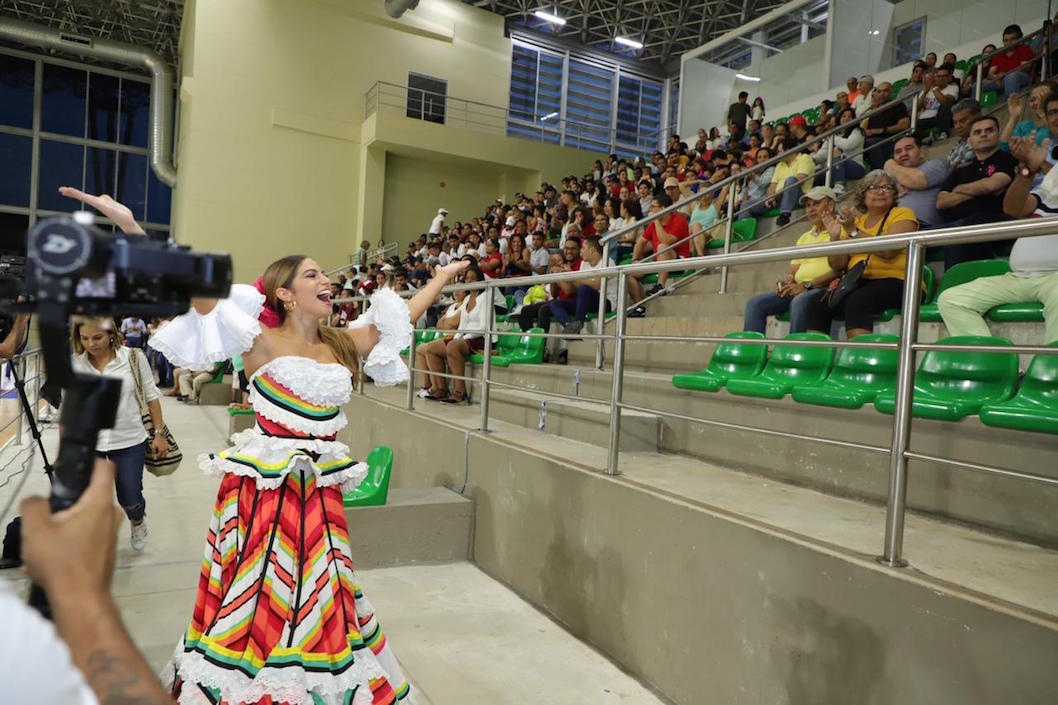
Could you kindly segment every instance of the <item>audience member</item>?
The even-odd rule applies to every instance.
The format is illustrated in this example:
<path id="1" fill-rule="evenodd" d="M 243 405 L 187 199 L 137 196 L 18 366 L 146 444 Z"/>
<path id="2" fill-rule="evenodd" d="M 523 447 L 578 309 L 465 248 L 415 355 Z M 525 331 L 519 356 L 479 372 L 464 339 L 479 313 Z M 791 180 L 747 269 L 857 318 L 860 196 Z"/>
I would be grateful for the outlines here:
<path id="1" fill-rule="evenodd" d="M 949 175 L 937 196 L 937 210 L 948 225 L 964 225 L 999 221 L 1007 219 L 1003 209 L 1003 196 L 1017 169 L 1017 160 L 1009 153 L 998 149 L 999 124 L 994 116 L 982 116 L 972 123 L 969 140 L 975 155 L 974 161 L 963 167 L 956 169 Z M 945 245 L 945 263 L 947 269 L 962 261 L 991 258 L 995 253 L 995 243 L 984 242 Z"/>
<path id="2" fill-rule="evenodd" d="M 910 79 L 897 96 L 898 99 L 904 100 L 909 111 L 911 108 L 912 100 L 917 99 L 924 88 L 923 78 L 926 74 L 928 70 L 928 65 L 922 60 L 914 62 Z"/>
<path id="3" fill-rule="evenodd" d="M 452 392 L 448 391 L 447 378 L 434 374 L 430 390 L 425 393 L 419 392 L 423 398 L 454 404 L 468 402 L 465 377 L 466 358 L 484 349 L 485 340 L 483 335 L 473 331 L 482 331 L 491 321 L 491 312 L 487 312 L 484 302 L 478 302 L 479 289 L 466 292 L 457 310 L 459 317 L 454 336 L 434 341 L 425 345 L 422 360 L 426 365 L 418 365 L 435 373 L 444 373 L 446 362 L 449 375 L 453 375 Z M 482 281 L 481 273 L 473 264 L 464 271 L 461 280 L 467 283 Z"/>
<path id="4" fill-rule="evenodd" d="M 748 178 L 742 191 L 740 202 L 735 206 L 741 217 L 757 217 L 764 213 L 768 208 L 765 202 L 768 198 L 768 190 L 774 176 L 775 167 L 771 166 Z M 761 146 L 755 156 L 755 164 L 761 164 L 772 158 L 772 153 L 768 148 Z"/>
<path id="5" fill-rule="evenodd" d="M 1007 99 L 1008 111 L 1008 120 L 1001 133 L 999 147 L 1005 151 L 1009 151 L 1009 143 L 1012 137 L 1033 137 L 1037 143 L 1041 143 L 1051 135 L 1044 112 L 1044 103 L 1047 97 L 1054 92 L 1056 87 L 1053 82 L 1048 81 L 1034 86 L 1029 94 L 1027 109 L 1025 102 L 1019 93 L 1011 94 Z"/>
<path id="6" fill-rule="evenodd" d="M 690 256 L 690 233 L 688 221 L 683 215 L 677 212 L 671 212 L 649 223 L 643 231 L 641 238 L 636 242 L 633 253 L 633 261 L 639 261 L 653 253 L 655 261 L 664 261 L 678 258 L 686 258 Z M 650 216 L 672 205 L 672 200 L 665 194 L 653 198 Z M 647 294 L 651 295 L 667 291 L 668 272 L 661 272 L 658 276 L 658 282 Z M 642 289 L 638 279 L 631 277 L 628 283 L 633 295 L 633 300 L 638 301 L 646 297 L 641 295 Z"/>
<path id="7" fill-rule="evenodd" d="M 741 91 L 738 95 L 736 102 L 731 104 L 727 112 L 727 121 L 729 125 L 733 125 L 736 131 L 732 133 L 740 138 L 746 127 L 751 111 L 750 106 L 747 102 L 749 94 L 745 91 Z"/>
<path id="8" fill-rule="evenodd" d="M 722 209 L 728 197 L 729 187 L 725 186 L 717 191 L 707 187 L 707 193 L 696 200 L 689 218 L 689 228 L 691 236 L 691 250 L 694 256 L 705 256 L 707 252 L 707 245 L 712 240 L 714 235 L 713 231 L 722 217 Z"/>
<path id="9" fill-rule="evenodd" d="M 868 118 L 865 131 L 865 145 L 864 160 L 872 170 L 879 170 L 892 155 L 893 150 L 891 136 L 906 130 L 910 125 L 910 117 L 906 107 L 902 102 L 897 102 L 881 112 Z M 888 82 L 881 82 L 873 92 L 874 107 L 878 108 L 892 100 L 892 85 Z"/>
<path id="10" fill-rule="evenodd" d="M 967 78 L 960 87 L 961 94 L 964 96 L 974 96 L 979 75 L 983 77 L 988 76 L 991 59 L 996 50 L 995 44 L 987 44 L 982 50 L 979 60 L 973 67 Z"/>
<path id="11" fill-rule="evenodd" d="M 214 377 L 226 367 L 226 362 L 216 363 L 212 370 L 204 371 L 190 372 L 180 377 L 179 384 L 180 393 L 177 400 L 194 404 L 198 402 L 198 397 L 203 387 L 214 379 Z"/>
<path id="12" fill-rule="evenodd" d="M 427 234 L 433 236 L 440 235 L 446 219 L 448 212 L 444 207 L 437 210 L 437 214 L 433 219 L 428 230 Z M 384 248 L 384 244 L 380 242 L 380 248 Z"/>
<path id="13" fill-rule="evenodd" d="M 885 163 L 884 171 L 896 179 L 898 183 L 898 205 L 911 209 L 915 214 L 920 230 L 940 227 L 943 221 L 936 208 L 937 196 L 949 175 L 949 165 L 945 160 L 935 159 L 928 160 L 919 140 L 913 135 L 905 135 L 896 141 L 894 149 L 894 157 Z"/>
<path id="14" fill-rule="evenodd" d="M 847 97 L 850 107 L 859 96 L 859 81 L 855 76 L 847 78 L 846 83 Z"/>
<path id="15" fill-rule="evenodd" d="M 840 114 L 840 124 L 846 126 L 845 130 L 834 135 L 834 156 L 831 182 L 836 185 L 842 184 L 846 181 L 862 178 L 865 173 L 863 162 L 863 151 L 864 137 L 863 132 L 851 108 L 847 108 Z M 826 165 L 826 148 L 821 148 L 813 154 L 813 161 L 822 167 Z M 818 173 L 814 182 L 816 186 L 825 184 L 825 173 Z"/>
<path id="16" fill-rule="evenodd" d="M 866 74 L 861 76 L 857 84 L 856 98 L 853 100 L 852 107 L 855 112 L 857 117 L 861 117 L 866 112 L 871 109 L 871 95 L 875 89 L 873 76 Z M 880 102 L 879 105 L 891 99 L 891 97 Z"/>
<path id="17" fill-rule="evenodd" d="M 563 333 L 574 334 L 581 332 L 588 313 L 598 312 L 600 303 L 599 296 L 602 278 L 571 282 L 575 285 L 574 298 L 557 298 L 551 301 L 551 311 L 553 318 L 563 325 Z M 597 237 L 586 237 L 581 247 L 582 262 L 579 271 L 592 270 L 615 266 L 613 259 L 603 259 L 603 247 Z M 612 281 L 607 285 L 606 300 L 606 311 L 614 310 L 616 306 L 616 282 Z"/>
<path id="18" fill-rule="evenodd" d="M 885 310 L 902 306 L 907 250 L 901 245 L 892 250 L 829 257 L 829 265 L 837 273 L 857 266 L 861 262 L 865 263 L 860 285 L 845 296 L 837 306 L 832 306 L 827 296 L 810 301 L 807 310 L 807 330 L 830 333 L 832 319 L 844 317 L 847 338 L 872 332 L 875 315 Z M 821 219 L 832 240 L 894 235 L 916 231 L 918 227 L 914 214 L 910 209 L 895 205 L 898 186 L 897 180 L 879 169 L 867 174 L 856 189 L 856 206 L 863 214 L 856 217 L 851 209 L 842 207 L 840 215 L 823 214 Z"/>
<path id="19" fill-rule="evenodd" d="M 1031 47 L 1026 43 L 1012 46 L 1024 36 L 1019 25 L 1013 24 L 1006 27 L 1003 32 L 1003 49 L 992 56 L 989 68 L 982 86 L 983 91 L 999 91 L 1004 97 L 1016 93 L 1031 83 L 1031 74 L 1034 57 Z"/>
<path id="20" fill-rule="evenodd" d="M 959 91 L 957 86 L 952 82 L 953 64 L 941 64 L 936 70 L 925 75 L 923 82 L 923 88 L 918 98 L 918 110 L 916 130 L 921 139 L 926 138 L 927 143 L 931 144 L 933 140 L 932 136 L 926 137 L 928 132 L 935 129 L 940 131 L 938 139 L 945 140 L 952 128 L 952 118 L 951 109 L 958 97 Z"/>
<path id="21" fill-rule="evenodd" d="M 974 160 L 974 153 L 969 141 L 970 127 L 981 113 L 981 107 L 979 102 L 971 98 L 964 98 L 954 105 L 952 109 L 953 117 L 953 128 L 958 138 L 947 158 L 950 168 L 955 169 L 966 165 Z"/>
<path id="22" fill-rule="evenodd" d="M 767 208 L 778 207 L 780 212 L 776 225 L 782 227 L 790 222 L 792 212 L 800 197 L 810 188 L 815 169 L 812 157 L 807 154 L 796 152 L 797 142 L 791 136 L 783 144 L 782 160 L 776 165 L 771 184 L 768 189 Z"/>
<path id="23" fill-rule="evenodd" d="M 557 282 L 548 285 L 547 299 L 540 301 L 529 302 L 533 292 L 532 288 L 526 296 L 525 303 L 519 313 L 519 325 L 522 331 L 526 332 L 535 326 L 548 331 L 551 320 L 551 300 L 575 299 L 575 289 L 571 285 L 568 290 L 564 290 Z M 550 256 L 549 260 L 548 273 L 558 273 L 578 270 L 580 262 L 578 255 L 576 268 L 567 263 L 562 253 L 555 253 Z M 570 240 L 568 244 L 576 247 L 576 242 Z"/>
<path id="24" fill-rule="evenodd" d="M 790 312 L 790 333 L 806 332 L 808 303 L 826 294 L 828 285 L 836 276 L 826 256 L 792 259 L 787 272 L 776 281 L 774 292 L 766 292 L 753 296 L 746 304 L 744 318 L 744 330 L 765 333 L 767 317 Z M 796 246 L 806 246 L 830 241 L 831 237 L 822 221 L 823 214 L 833 214 L 837 197 L 833 190 L 824 186 L 816 186 L 808 191 L 801 199 L 812 227 L 797 239 Z"/>
<path id="25" fill-rule="evenodd" d="M 479 267 L 484 276 L 492 280 L 502 275 L 503 258 L 499 251 L 499 243 L 496 238 L 491 238 L 486 241 L 485 246 L 486 255 L 479 260 Z"/>

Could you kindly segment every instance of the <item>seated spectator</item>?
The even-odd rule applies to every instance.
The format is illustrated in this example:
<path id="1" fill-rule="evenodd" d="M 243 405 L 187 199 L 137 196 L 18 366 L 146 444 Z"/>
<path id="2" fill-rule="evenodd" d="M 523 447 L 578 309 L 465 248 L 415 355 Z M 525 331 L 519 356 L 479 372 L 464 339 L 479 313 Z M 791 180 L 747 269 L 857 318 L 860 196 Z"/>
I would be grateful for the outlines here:
<path id="1" fill-rule="evenodd" d="M 903 103 L 898 102 L 883 111 L 868 118 L 865 130 L 865 146 L 864 159 L 868 167 L 878 171 L 892 155 L 893 146 L 891 136 L 907 129 L 910 125 L 910 116 L 906 107 Z M 881 82 L 873 92 L 874 107 L 880 107 L 892 100 L 892 85 L 888 82 Z"/>
<path id="2" fill-rule="evenodd" d="M 685 217 L 677 212 L 672 212 L 649 223 L 645 228 L 633 251 L 633 261 L 639 261 L 653 253 L 655 261 L 664 261 L 678 258 L 686 258 L 690 256 L 690 236 L 689 225 Z M 651 215 L 669 207 L 673 203 L 667 195 L 663 194 L 654 198 L 651 205 Z M 633 300 L 637 302 L 645 298 L 640 282 L 636 277 L 629 277 L 629 287 Z M 668 272 L 661 272 L 658 276 L 658 282 L 646 295 L 653 295 L 667 290 Z"/>
<path id="3" fill-rule="evenodd" d="M 1058 234 L 1016 239 L 1009 258 L 1011 273 L 979 278 L 965 284 L 947 289 L 938 297 L 938 308 L 950 335 L 989 335 L 990 331 L 982 315 L 997 305 L 1035 301 L 1043 303 L 1045 324 L 1044 344 L 1058 342 Z M 1016 218 L 1039 217 L 1054 217 L 1058 212 L 1058 170 L 1052 168 L 1044 178 L 1043 169 L 1054 162 L 1049 145 L 1038 145 L 1026 138 L 1013 138 L 1011 149 L 1021 165 L 1004 198 L 1004 209 L 1009 216 Z M 1058 123 L 1058 97 L 1048 98 L 1046 109 L 1049 117 Z"/>
<path id="4" fill-rule="evenodd" d="M 933 143 L 933 137 L 926 135 L 933 129 L 939 130 L 938 140 L 946 139 L 952 128 L 952 116 L 951 109 L 958 97 L 958 88 L 952 81 L 954 66 L 950 64 L 942 64 L 934 71 L 925 75 L 923 82 L 923 88 L 917 99 L 918 103 L 918 121 L 916 126 L 917 134 L 929 144 Z"/>
<path id="5" fill-rule="evenodd" d="M 937 210 L 948 225 L 965 225 L 1000 221 L 1008 219 L 1003 210 L 1004 193 L 1012 180 L 1017 166 L 1017 160 L 1009 153 L 998 149 L 999 124 L 994 116 L 982 116 L 971 125 L 969 141 L 976 157 L 970 164 L 952 171 L 937 196 Z M 945 264 L 948 269 L 959 262 L 991 258 L 995 254 L 996 243 L 983 242 L 951 245 L 945 245 Z"/>
<path id="6" fill-rule="evenodd" d="M 872 103 L 871 96 L 875 89 L 873 76 L 866 74 L 861 76 L 857 84 L 856 96 L 851 105 L 858 118 L 871 109 Z M 877 105 L 881 105 L 891 100 L 891 89 L 890 92 L 890 97 L 880 101 Z"/>
<path id="7" fill-rule="evenodd" d="M 875 315 L 887 309 L 902 307 L 906 262 L 906 249 L 902 246 L 888 251 L 828 257 L 829 263 L 835 272 L 842 272 L 866 260 L 866 264 L 860 286 L 849 293 L 836 308 L 831 308 L 828 296 L 813 300 L 808 304 L 807 329 L 829 334 L 834 317 L 844 318 L 847 338 L 872 332 Z M 842 208 L 840 216 L 824 214 L 821 219 L 832 240 L 896 235 L 916 231 L 918 227 L 913 211 L 896 205 L 898 182 L 882 170 L 869 172 L 859 184 L 856 194 L 856 207 L 864 213 L 856 217 L 850 208 Z"/>
<path id="8" fill-rule="evenodd" d="M 704 187 L 708 193 L 696 200 L 690 214 L 689 221 L 689 228 L 691 236 L 691 253 L 697 257 L 705 256 L 707 252 L 707 245 L 718 234 L 716 230 L 723 217 L 723 209 L 729 194 L 729 188 L 725 186 L 718 190 L 711 188 L 707 183 Z M 719 231 L 719 237 L 723 240 L 723 231 Z"/>
<path id="9" fill-rule="evenodd" d="M 557 298 L 551 301 L 551 314 L 563 327 L 563 332 L 567 334 L 575 334 L 580 332 L 588 313 L 598 312 L 600 303 L 599 294 L 602 278 L 571 282 L 575 287 L 574 298 Z M 602 245 L 597 237 L 585 237 L 581 249 L 582 262 L 579 271 L 599 269 L 615 266 L 613 259 L 604 260 Z M 614 310 L 616 303 L 616 282 L 610 282 L 607 287 L 606 311 Z"/>
<path id="10" fill-rule="evenodd" d="M 546 300 L 529 302 L 534 289 L 543 287 L 533 287 L 526 296 L 525 303 L 518 315 L 520 328 L 523 332 L 527 332 L 534 327 L 538 327 L 548 331 L 552 319 L 551 304 L 552 300 L 564 300 L 575 299 L 575 291 L 574 282 L 569 282 L 567 288 L 562 288 L 557 282 L 547 286 Z M 567 262 L 563 254 L 555 253 L 549 259 L 548 273 L 559 273 L 579 270 L 580 261 L 579 254 L 572 263 Z M 567 243 L 571 246 L 577 245 L 576 241 L 571 240 Z"/>
<path id="11" fill-rule="evenodd" d="M 791 136 L 795 141 L 796 145 L 804 145 L 810 136 L 806 120 L 802 115 L 796 115 L 788 122 L 788 129 Z"/>
<path id="12" fill-rule="evenodd" d="M 785 123 L 780 123 L 774 126 L 774 136 L 769 144 L 763 145 L 768 147 L 772 153 L 774 155 L 782 151 L 786 139 L 789 135 L 788 128 Z"/>
<path id="13" fill-rule="evenodd" d="M 865 173 L 863 162 L 863 154 L 864 134 L 851 109 L 844 109 L 840 116 L 840 124 L 846 126 L 845 130 L 834 135 L 834 151 L 833 168 L 831 181 L 835 185 L 862 178 Z M 813 161 L 818 165 L 825 168 L 826 160 L 826 148 L 821 148 L 813 154 Z M 816 175 L 814 182 L 816 186 L 824 185 L 826 176 L 825 171 Z"/>
<path id="14" fill-rule="evenodd" d="M 976 86 L 978 75 L 987 76 L 992 56 L 996 50 L 995 44 L 987 44 L 982 50 L 979 61 L 973 67 L 960 87 L 961 96 L 970 97 L 975 96 Z"/>
<path id="15" fill-rule="evenodd" d="M 1025 43 L 1013 46 L 1024 35 L 1019 25 L 1012 24 L 1005 28 L 1002 35 L 1004 48 L 991 57 L 989 67 L 982 85 L 982 91 L 998 91 L 1004 97 L 1018 92 L 1031 83 L 1031 73 L 1034 59 L 1031 47 Z"/>
<path id="16" fill-rule="evenodd" d="M 219 362 L 209 371 L 194 371 L 181 375 L 178 382 L 180 393 L 177 397 L 179 401 L 187 402 L 192 404 L 197 403 L 201 389 L 208 383 L 222 370 L 227 366 L 227 362 Z"/>
<path id="17" fill-rule="evenodd" d="M 904 100 L 909 111 L 911 108 L 911 101 L 915 99 L 920 95 L 924 88 L 923 78 L 928 71 L 928 65 L 922 60 L 914 62 L 910 79 L 897 96 L 898 99 Z"/>
<path id="18" fill-rule="evenodd" d="M 640 202 L 635 199 L 627 199 L 622 201 L 620 210 L 622 223 L 620 227 L 624 229 L 643 218 L 643 214 L 640 208 Z M 619 260 L 628 255 L 633 253 L 635 243 L 637 239 L 636 230 L 629 230 L 616 238 L 616 258 Z"/>
<path id="19" fill-rule="evenodd" d="M 755 295 L 746 303 L 744 319 L 744 330 L 765 333 L 767 316 L 790 312 L 790 333 L 806 332 L 808 303 L 826 294 L 828 284 L 837 276 L 825 256 L 802 258 L 791 260 L 788 271 L 776 281 L 775 291 Z M 801 200 L 806 207 L 806 214 L 812 227 L 797 239 L 796 246 L 806 246 L 830 241 L 830 234 L 822 223 L 823 213 L 833 215 L 837 196 L 833 190 L 824 186 L 815 186 Z"/>
<path id="20" fill-rule="evenodd" d="M 1012 137 L 1033 137 L 1037 144 L 1041 143 L 1051 135 L 1044 112 L 1044 102 L 1049 95 L 1054 92 L 1056 87 L 1053 82 L 1047 81 L 1036 86 L 1030 91 L 1027 109 L 1025 102 L 1019 93 L 1008 95 L 1007 102 L 1009 113 L 1008 120 L 1001 133 L 999 148 L 1009 152 L 1009 143 Z"/>
<path id="21" fill-rule="evenodd" d="M 965 75 L 965 71 L 961 69 L 955 68 L 952 75 L 952 79 L 955 84 L 961 88 Z M 949 52 L 942 57 L 942 63 L 949 63 L 954 67 L 958 63 L 955 53 Z"/>
<path id="22" fill-rule="evenodd" d="M 937 197 L 949 174 L 949 167 L 946 161 L 937 159 L 927 160 L 925 152 L 915 135 L 906 135 L 895 142 L 894 157 L 886 162 L 884 171 L 896 179 L 898 183 L 898 205 L 912 209 L 919 224 L 919 231 L 939 227 L 943 224 L 936 207 Z"/>
<path id="23" fill-rule="evenodd" d="M 959 138 L 953 147 L 947 158 L 950 168 L 954 169 L 968 164 L 974 160 L 974 153 L 969 141 L 970 128 L 973 123 L 981 114 L 982 110 L 979 102 L 971 98 L 964 98 L 952 107 L 953 119 L 953 128 L 955 133 Z"/>
<path id="24" fill-rule="evenodd" d="M 859 80 L 854 76 L 848 78 L 846 81 L 846 92 L 849 105 L 852 106 L 859 95 Z"/>
<path id="25" fill-rule="evenodd" d="M 532 234 L 531 245 L 529 248 L 529 261 L 531 270 L 533 274 L 543 274 L 547 272 L 548 264 L 550 257 L 550 253 L 545 244 L 544 232 L 536 231 Z"/>
<path id="26" fill-rule="evenodd" d="M 740 202 L 735 206 L 741 217 L 757 217 L 763 214 L 768 208 L 765 202 L 768 198 L 768 190 L 774 176 L 775 166 L 770 166 L 762 171 L 750 176 L 743 189 Z M 760 147 L 755 156 L 755 164 L 762 164 L 772 158 L 772 152 L 766 147 Z"/>
<path id="27" fill-rule="evenodd" d="M 771 184 L 767 190 L 768 199 L 766 203 L 768 208 L 778 207 L 780 212 L 776 225 L 781 228 L 790 222 L 792 212 L 800 197 L 810 188 L 815 169 L 814 161 L 810 155 L 796 151 L 797 144 L 794 138 L 790 137 L 783 142 L 782 161 L 776 165 Z"/>
<path id="28" fill-rule="evenodd" d="M 448 374 L 453 375 L 452 392 L 448 391 L 447 378 L 434 374 L 432 378 L 430 390 L 425 393 L 419 392 L 423 398 L 454 404 L 468 402 L 468 397 L 464 378 L 466 360 L 469 356 L 484 350 L 485 338 L 481 333 L 463 331 L 482 331 L 491 321 L 491 316 L 485 309 L 483 302 L 479 305 L 478 298 L 480 289 L 467 292 L 455 311 L 446 312 L 447 325 L 451 325 L 451 318 L 456 312 L 459 316 L 454 336 L 432 341 L 424 346 L 422 360 L 432 373 L 444 373 L 447 362 Z M 482 281 L 481 272 L 472 265 L 463 272 L 461 280 L 467 283 Z"/>
<path id="29" fill-rule="evenodd" d="M 835 103 L 832 112 L 839 118 L 842 111 L 851 107 L 851 105 L 848 92 L 844 91 L 839 91 L 835 97 Z"/>
<path id="30" fill-rule="evenodd" d="M 494 279 L 502 275 L 503 261 L 503 257 L 499 251 L 499 243 L 496 238 L 491 238 L 485 242 L 486 255 L 479 260 L 479 267 L 484 276 L 490 279 Z"/>

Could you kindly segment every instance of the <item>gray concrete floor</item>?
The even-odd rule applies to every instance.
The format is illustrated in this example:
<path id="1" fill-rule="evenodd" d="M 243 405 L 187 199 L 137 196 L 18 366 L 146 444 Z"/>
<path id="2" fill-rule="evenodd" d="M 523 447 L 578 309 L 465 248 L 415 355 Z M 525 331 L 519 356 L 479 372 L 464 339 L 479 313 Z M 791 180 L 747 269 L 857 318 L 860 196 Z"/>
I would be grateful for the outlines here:
<path id="1" fill-rule="evenodd" d="M 371 570 L 359 573 L 365 592 L 375 606 L 389 640 L 426 704 L 496 703 L 500 705 L 545 702 L 557 705 L 662 704 L 656 695 L 470 563 Z M 190 407 L 165 398 L 162 411 L 185 455 L 179 472 L 167 478 L 144 477 L 150 534 L 145 552 L 136 554 L 128 545 L 127 525 L 118 538 L 113 593 L 132 637 L 154 667 L 161 668 L 184 630 L 193 604 L 205 537 L 218 480 L 198 471 L 196 455 L 226 446 L 227 416 L 223 407 Z M 48 488 L 38 458 L 20 495 L 45 494 Z M 0 579 L 10 580 L 20 591 L 29 588 L 18 570 L 0 572 Z M 20 477 L 0 488 L 0 509 L 11 498 Z M 13 451 L 0 454 L 0 483 L 14 468 L 4 466 Z M 55 447 L 57 434 L 52 426 L 43 434 L 50 454 Z"/>

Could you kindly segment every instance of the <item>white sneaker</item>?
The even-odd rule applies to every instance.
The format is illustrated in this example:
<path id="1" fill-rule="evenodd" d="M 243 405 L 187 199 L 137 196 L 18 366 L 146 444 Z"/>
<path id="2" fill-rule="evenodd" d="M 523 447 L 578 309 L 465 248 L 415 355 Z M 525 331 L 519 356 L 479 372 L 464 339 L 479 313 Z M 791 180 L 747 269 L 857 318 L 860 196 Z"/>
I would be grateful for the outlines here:
<path id="1" fill-rule="evenodd" d="M 424 388 L 417 391 L 416 397 L 426 399 L 429 395 L 429 388 Z"/>
<path id="2" fill-rule="evenodd" d="M 148 530 L 145 519 L 138 524 L 131 524 L 131 546 L 135 551 L 140 552 L 144 550 L 148 534 Z"/>
<path id="3" fill-rule="evenodd" d="M 46 404 L 39 412 L 39 420 L 43 423 L 50 423 L 58 420 L 58 411 L 51 406 Z"/>

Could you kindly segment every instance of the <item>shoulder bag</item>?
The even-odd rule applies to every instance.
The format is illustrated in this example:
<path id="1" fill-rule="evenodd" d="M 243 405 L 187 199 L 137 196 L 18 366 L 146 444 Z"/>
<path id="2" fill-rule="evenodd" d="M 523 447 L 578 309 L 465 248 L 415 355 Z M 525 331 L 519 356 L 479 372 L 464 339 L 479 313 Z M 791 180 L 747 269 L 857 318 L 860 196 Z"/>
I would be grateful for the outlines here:
<path id="1" fill-rule="evenodd" d="M 157 476 L 165 476 L 174 473 L 178 468 L 182 460 L 182 452 L 167 425 L 163 425 L 162 430 L 155 429 L 153 421 L 150 415 L 142 384 L 140 358 L 143 354 L 139 349 L 129 349 L 129 361 L 141 414 L 141 420 L 149 437 L 145 442 L 146 446 L 145 466 L 148 471 Z M 157 432 L 165 438 L 167 445 L 167 453 L 163 456 L 157 457 L 153 455 L 151 441 Z"/>
<path id="2" fill-rule="evenodd" d="M 828 290 L 824 297 L 832 311 L 840 309 L 848 295 L 861 285 L 864 273 L 870 260 L 870 254 L 866 258 L 847 270 L 840 278 L 832 281 Z M 879 224 L 877 232 L 879 236 L 883 233 L 885 224 L 891 212 L 891 208 L 885 215 Z"/>

